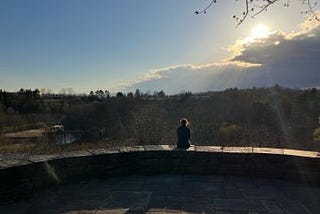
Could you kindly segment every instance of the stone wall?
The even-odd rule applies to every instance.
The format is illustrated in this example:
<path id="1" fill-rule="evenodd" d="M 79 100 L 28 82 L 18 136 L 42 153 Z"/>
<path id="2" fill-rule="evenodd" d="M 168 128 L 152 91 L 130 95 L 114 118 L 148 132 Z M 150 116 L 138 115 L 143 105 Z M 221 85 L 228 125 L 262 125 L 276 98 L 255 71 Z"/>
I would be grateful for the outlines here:
<path id="1" fill-rule="evenodd" d="M 14 160 L 2 158 L 0 164 L 0 180 L 1 184 L 0 193 L 0 197 L 8 200 L 12 200 L 29 195 L 38 190 L 77 180 L 82 180 L 96 178 L 106 178 L 112 176 L 135 174 L 151 175 L 164 173 L 167 174 L 199 174 L 207 175 L 211 174 L 241 176 L 259 177 L 292 180 L 314 185 L 320 185 L 320 156 L 318 152 L 265 148 L 241 147 L 220 147 L 200 146 L 192 147 L 187 150 L 177 149 L 168 145 L 151 145 L 147 146 L 125 147 L 110 149 L 101 149 L 58 154 L 59 155 L 27 156 L 23 156 Z"/>

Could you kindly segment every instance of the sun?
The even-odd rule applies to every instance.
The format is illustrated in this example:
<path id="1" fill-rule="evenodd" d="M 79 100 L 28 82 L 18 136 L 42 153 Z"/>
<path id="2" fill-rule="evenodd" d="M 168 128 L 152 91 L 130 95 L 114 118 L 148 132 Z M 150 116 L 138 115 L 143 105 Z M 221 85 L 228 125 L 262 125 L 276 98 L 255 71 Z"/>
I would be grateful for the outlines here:
<path id="1" fill-rule="evenodd" d="M 269 27 L 263 24 L 260 24 L 256 26 L 251 30 L 251 37 L 254 38 L 258 39 L 259 38 L 264 38 L 268 37 L 271 32 L 270 33 Z"/>

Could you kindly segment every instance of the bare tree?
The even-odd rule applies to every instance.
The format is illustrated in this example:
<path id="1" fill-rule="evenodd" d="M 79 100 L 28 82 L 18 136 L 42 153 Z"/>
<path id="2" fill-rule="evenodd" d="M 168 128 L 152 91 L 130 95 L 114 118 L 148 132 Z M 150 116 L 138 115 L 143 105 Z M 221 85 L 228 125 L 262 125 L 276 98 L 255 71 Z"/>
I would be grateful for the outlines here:
<path id="1" fill-rule="evenodd" d="M 146 144 L 157 144 L 161 143 L 168 131 L 167 128 L 167 111 L 161 108 L 154 106 L 145 106 L 144 108 L 136 111 L 132 112 L 129 123 L 132 135 L 139 143 Z"/>
<path id="2" fill-rule="evenodd" d="M 303 14 L 311 14 L 311 19 L 313 18 L 317 20 L 318 21 L 320 21 L 320 19 L 315 11 L 315 7 L 319 4 L 318 3 L 319 0 L 235 0 L 236 2 L 241 1 L 242 1 L 244 5 L 244 9 L 241 15 L 233 15 L 233 17 L 236 21 L 237 22 L 236 27 L 237 27 L 242 23 L 249 17 L 253 18 L 261 13 L 265 11 L 270 7 L 275 4 L 280 4 L 282 1 L 284 7 L 289 7 L 290 5 L 290 1 L 298 1 L 302 4 L 306 6 L 304 10 L 300 12 Z M 218 2 L 218 0 L 210 0 L 207 6 L 199 11 L 195 11 L 195 14 L 203 14 L 207 13 L 208 9 L 213 6 L 213 4 Z"/>
<path id="3" fill-rule="evenodd" d="M 68 90 L 64 88 L 60 90 L 59 93 L 61 95 L 66 95 L 67 91 Z"/>
<path id="4" fill-rule="evenodd" d="M 67 91 L 68 96 L 69 95 L 73 95 L 74 94 L 74 90 L 72 88 L 68 88 L 66 89 Z"/>

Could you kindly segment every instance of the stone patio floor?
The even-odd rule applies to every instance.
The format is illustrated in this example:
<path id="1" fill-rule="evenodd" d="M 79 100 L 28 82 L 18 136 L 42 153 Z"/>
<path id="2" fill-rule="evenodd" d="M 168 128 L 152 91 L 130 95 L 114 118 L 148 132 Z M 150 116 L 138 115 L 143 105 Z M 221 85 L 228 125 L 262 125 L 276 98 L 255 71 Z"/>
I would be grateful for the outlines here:
<path id="1" fill-rule="evenodd" d="M 218 214 L 243 213 L 270 213 L 274 214 L 295 213 L 299 214 L 310 213 L 320 213 L 320 186 L 316 187 L 300 185 L 294 182 L 254 178 L 223 176 L 166 175 L 158 175 L 156 176 L 135 176 L 115 177 L 102 180 L 92 180 L 63 185 L 40 192 L 22 201 L 8 204 L 0 206 L 0 213 L 30 213 L 34 214 L 39 213 L 43 214 L 56 213 L 82 213 L 98 214 L 109 213 L 214 213 Z"/>

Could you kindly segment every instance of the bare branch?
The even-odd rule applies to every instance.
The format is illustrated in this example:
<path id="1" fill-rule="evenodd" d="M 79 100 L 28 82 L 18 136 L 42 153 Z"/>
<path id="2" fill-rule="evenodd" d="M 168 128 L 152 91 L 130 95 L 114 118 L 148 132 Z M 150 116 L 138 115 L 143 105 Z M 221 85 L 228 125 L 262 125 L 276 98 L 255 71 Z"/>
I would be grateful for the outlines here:
<path id="1" fill-rule="evenodd" d="M 249 16 L 253 18 L 263 12 L 267 10 L 268 8 L 276 3 L 280 2 L 280 0 L 242 0 L 245 1 L 245 10 L 240 17 L 236 15 L 233 15 L 233 17 L 236 21 L 237 23 L 235 27 L 237 27 L 243 23 L 248 17 Z M 320 19 L 318 15 L 315 10 L 315 7 L 319 4 L 317 4 L 319 0 L 313 0 L 316 2 L 312 3 L 312 0 L 295 0 L 300 2 L 303 4 L 308 5 L 305 7 L 309 8 L 301 13 L 306 14 L 311 13 L 316 20 L 320 22 Z M 199 11 L 195 11 L 195 14 L 205 14 L 210 7 L 215 3 L 217 3 L 217 0 L 210 0 L 207 6 L 203 9 Z M 288 8 L 290 4 L 290 0 L 286 0 L 283 6 Z M 240 0 L 236 0 L 234 1 L 238 1 Z"/>
<path id="2" fill-rule="evenodd" d="M 262 12 L 266 10 L 267 8 L 279 0 L 272 0 L 274 1 L 268 0 L 267 1 L 267 3 L 263 6 L 262 6 L 260 10 L 254 14 L 253 13 L 253 17 L 254 17 L 258 15 Z"/>
<path id="3" fill-rule="evenodd" d="M 314 10 L 312 4 L 311 6 L 311 1 L 309 0 L 307 0 L 307 4 L 309 9 L 309 13 L 310 11 L 314 17 L 317 21 L 320 21 L 319 17 L 317 15 Z"/>
<path id="4" fill-rule="evenodd" d="M 248 1 L 250 0 L 247 0 L 245 1 L 246 5 L 246 12 L 245 10 L 244 15 L 242 19 L 240 19 L 240 20 L 236 26 L 237 27 L 247 18 L 249 11 L 249 2 Z"/>
<path id="5" fill-rule="evenodd" d="M 195 11 L 196 14 L 206 13 L 207 9 L 208 9 L 214 4 L 212 3 L 216 3 L 216 0 L 211 0 L 208 6 L 203 9 L 200 11 Z"/>

